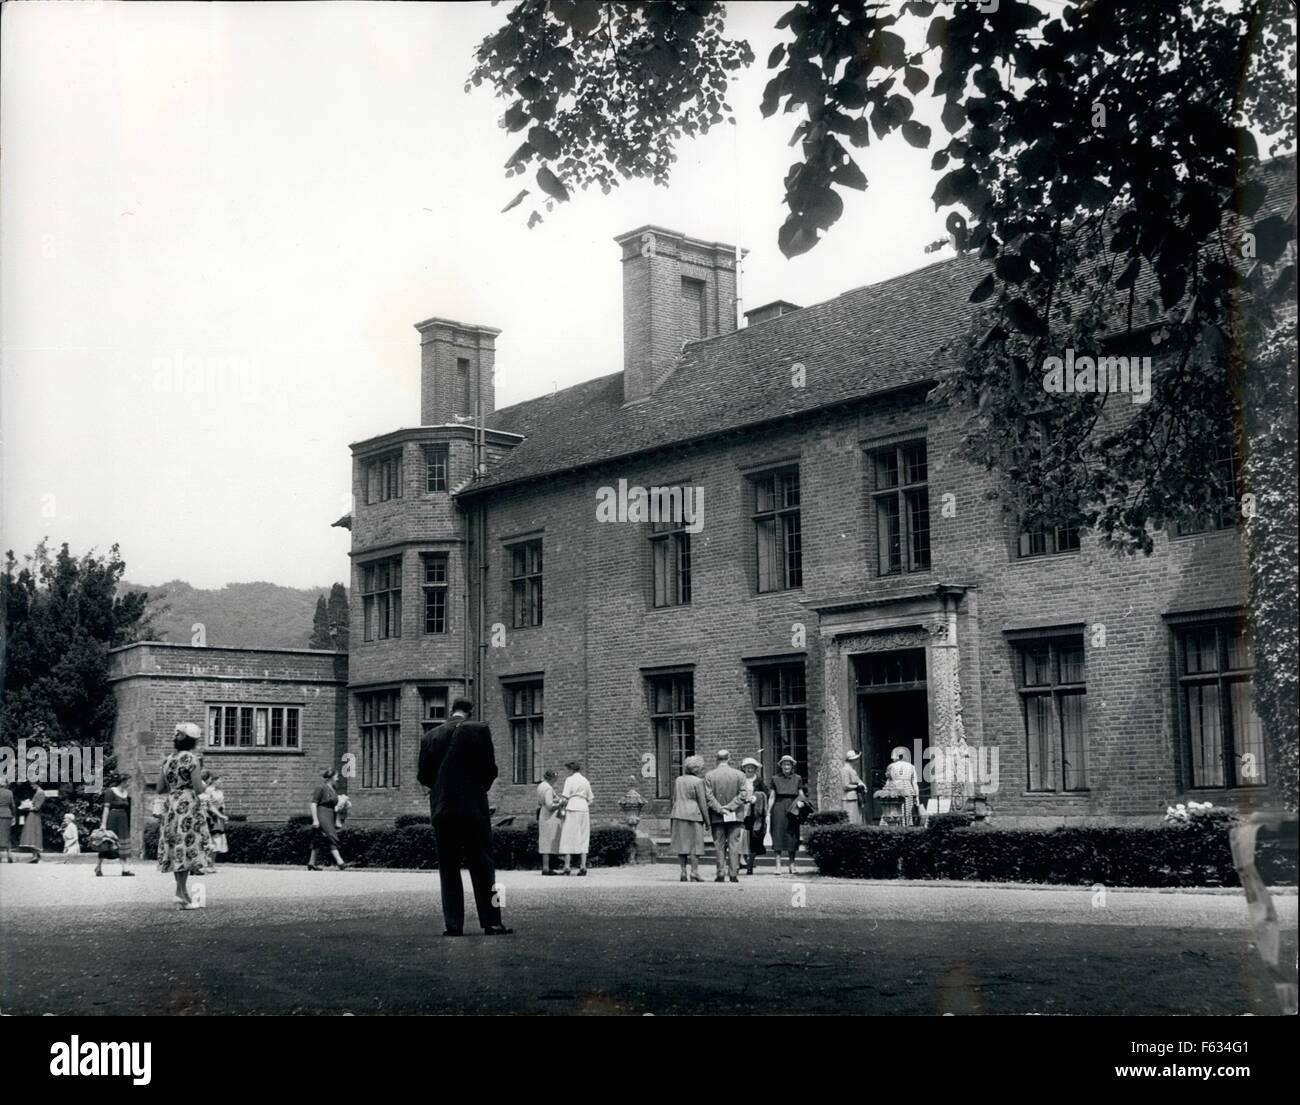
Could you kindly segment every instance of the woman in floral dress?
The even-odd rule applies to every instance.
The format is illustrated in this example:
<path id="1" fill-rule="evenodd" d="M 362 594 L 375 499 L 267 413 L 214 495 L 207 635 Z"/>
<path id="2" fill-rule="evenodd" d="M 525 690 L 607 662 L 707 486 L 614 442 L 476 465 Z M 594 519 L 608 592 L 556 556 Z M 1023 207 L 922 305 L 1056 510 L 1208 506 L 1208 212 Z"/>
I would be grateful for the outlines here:
<path id="1" fill-rule="evenodd" d="M 202 779 L 200 759 L 194 751 L 200 736 L 199 727 L 192 723 L 177 724 L 174 740 L 175 752 L 164 760 L 161 772 L 160 788 L 167 796 L 159 833 L 158 864 L 160 871 L 173 873 L 176 881 L 176 899 L 182 909 L 199 908 L 199 904 L 191 901 L 187 886 L 188 875 L 200 873 L 213 864 L 212 848 L 206 813 L 199 799 L 206 786 Z"/>

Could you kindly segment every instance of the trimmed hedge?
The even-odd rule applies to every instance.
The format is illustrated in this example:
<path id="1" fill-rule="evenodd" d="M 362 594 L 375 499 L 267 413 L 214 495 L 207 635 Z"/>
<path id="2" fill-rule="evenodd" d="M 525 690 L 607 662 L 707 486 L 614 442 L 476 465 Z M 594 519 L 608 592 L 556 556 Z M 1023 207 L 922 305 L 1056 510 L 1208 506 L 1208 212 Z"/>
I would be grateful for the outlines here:
<path id="1" fill-rule="evenodd" d="M 804 824 L 809 827 L 817 827 L 848 823 L 848 812 L 839 808 L 839 810 L 830 810 L 818 811 L 810 815 Z"/>
<path id="2" fill-rule="evenodd" d="M 424 822 L 386 828 L 345 828 L 339 831 L 340 852 L 349 864 L 360 867 L 432 869 L 437 868 L 436 845 L 433 831 L 426 817 Z M 229 849 L 221 862 L 269 864 L 305 865 L 311 846 L 311 828 L 294 820 L 284 824 L 228 823 L 226 832 Z M 540 867 L 536 822 L 523 827 L 495 827 L 492 832 L 492 857 L 499 869 L 534 869 Z M 635 832 L 626 826 L 592 826 L 588 862 L 594 866 L 618 866 L 628 861 L 635 845 Z M 156 820 L 145 827 L 145 858 L 156 858 L 158 827 Z"/>
<path id="3" fill-rule="evenodd" d="M 1240 886 L 1230 851 L 1227 820 L 1213 818 L 1201 824 L 1146 826 L 1078 826 L 1041 830 L 962 827 L 955 820 L 936 829 L 833 826 L 817 829 L 808 836 L 807 847 L 822 875 L 879 879 L 903 878 L 1141 887 Z M 1270 885 L 1292 885 L 1297 879 L 1294 839 L 1287 843 L 1260 833 L 1256 864 Z"/>

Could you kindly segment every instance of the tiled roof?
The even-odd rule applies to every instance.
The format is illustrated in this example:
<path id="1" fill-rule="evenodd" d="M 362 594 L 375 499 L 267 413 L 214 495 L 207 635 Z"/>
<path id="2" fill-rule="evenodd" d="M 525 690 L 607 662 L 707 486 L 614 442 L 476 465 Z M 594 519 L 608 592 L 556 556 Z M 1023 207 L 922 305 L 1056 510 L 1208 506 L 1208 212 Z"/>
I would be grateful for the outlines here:
<path id="1" fill-rule="evenodd" d="M 969 254 L 949 259 L 734 332 L 687 345 L 675 369 L 647 400 L 623 406 L 623 372 L 615 373 L 500 410 L 491 417 L 491 427 L 522 435 L 526 438 L 484 476 L 463 490 L 463 494 L 542 477 L 895 390 L 935 379 L 938 348 L 962 334 L 974 310 L 967 298 L 988 264 Z M 1265 168 L 1282 180 L 1256 217 L 1273 212 L 1295 211 L 1294 157 L 1276 159 Z M 795 363 L 803 364 L 804 387 L 791 386 Z M 1145 271 L 1140 287 L 1151 279 Z"/>
<path id="2" fill-rule="evenodd" d="M 490 426 L 523 435 L 526 439 L 467 492 L 535 478 L 896 389 L 934 379 L 933 356 L 941 343 L 960 333 L 971 312 L 966 298 L 985 265 L 971 256 L 940 262 L 879 284 L 856 289 L 826 302 L 786 314 L 757 325 L 688 345 L 674 371 L 646 401 L 623 406 L 623 372 L 609 375 L 495 412 Z M 804 387 L 792 386 L 796 363 L 802 363 Z"/>

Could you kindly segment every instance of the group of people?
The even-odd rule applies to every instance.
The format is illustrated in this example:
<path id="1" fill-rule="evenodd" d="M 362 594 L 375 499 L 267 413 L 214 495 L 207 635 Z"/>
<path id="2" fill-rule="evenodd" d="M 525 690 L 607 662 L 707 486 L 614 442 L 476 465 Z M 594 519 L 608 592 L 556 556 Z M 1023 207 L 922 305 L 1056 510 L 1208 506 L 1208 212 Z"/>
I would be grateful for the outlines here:
<path id="1" fill-rule="evenodd" d="M 680 881 L 700 882 L 699 860 L 705 846 L 705 827 L 709 829 L 715 847 L 715 882 L 737 882 L 742 863 L 750 876 L 754 873 L 755 856 L 765 854 L 769 838 L 781 873 L 783 859 L 788 865 L 789 874 L 794 874 L 802 824 L 814 810 L 804 780 L 795 771 L 794 757 L 783 755 L 769 787 L 761 777 L 762 764 L 754 758 L 744 758 L 739 771 L 730 764 L 730 752 L 724 748 L 716 753 L 716 766 L 706 773 L 703 757 L 693 755 L 685 758 L 682 775 L 675 781 L 671 814 L 671 851 L 680 857 Z"/>
<path id="2" fill-rule="evenodd" d="M 916 771 L 907 748 L 899 746 L 892 750 L 889 765 L 886 770 L 884 786 L 874 792 L 874 797 L 882 802 L 885 810 L 880 822 L 895 821 L 905 825 L 913 824 L 922 817 Z M 854 764 L 862 758 L 858 752 L 850 750 L 841 769 L 844 805 L 850 824 L 865 825 L 869 819 L 867 813 L 868 807 L 867 786 L 858 775 Z"/>
<path id="3" fill-rule="evenodd" d="M 568 773 L 561 791 L 556 792 L 557 771 L 547 768 L 537 789 L 538 850 L 541 857 L 541 872 L 543 876 L 572 875 L 571 861 L 576 856 L 579 863 L 577 874 L 584 877 L 587 873 L 587 858 L 590 847 L 590 809 L 595 796 L 587 778 L 583 775 L 579 761 L 570 761 L 564 765 Z M 563 868 L 558 872 L 551 867 L 556 856 L 563 856 Z"/>
<path id="4" fill-rule="evenodd" d="M 34 784 L 31 796 L 19 802 L 14 793 L 6 784 L 0 782 L 0 852 L 7 863 L 13 863 L 12 850 L 30 853 L 34 862 L 39 862 L 44 845 L 44 833 L 40 813 L 45 800 L 45 792 Z M 21 827 L 18 845 L 12 845 L 13 831 L 16 823 Z"/>

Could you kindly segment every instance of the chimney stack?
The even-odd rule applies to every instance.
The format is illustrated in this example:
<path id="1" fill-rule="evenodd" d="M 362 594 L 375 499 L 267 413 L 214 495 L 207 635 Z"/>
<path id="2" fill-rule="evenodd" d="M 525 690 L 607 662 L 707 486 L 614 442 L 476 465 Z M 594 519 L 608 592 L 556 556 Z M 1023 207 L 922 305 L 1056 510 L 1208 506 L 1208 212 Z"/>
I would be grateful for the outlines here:
<path id="1" fill-rule="evenodd" d="M 672 372 L 681 353 L 683 343 L 736 331 L 737 263 L 745 254 L 732 245 L 697 240 L 661 227 L 645 226 L 615 238 L 621 249 L 623 272 L 624 403 L 631 403 L 648 397 Z"/>
<path id="2" fill-rule="evenodd" d="M 485 424 L 494 411 L 494 377 L 495 339 L 501 331 L 491 327 L 468 325 L 441 318 L 432 318 L 416 324 L 421 339 L 421 425 L 443 425 L 455 423 L 458 415 L 469 419 L 480 418 Z"/>

